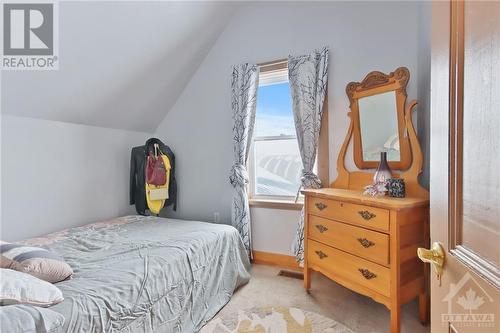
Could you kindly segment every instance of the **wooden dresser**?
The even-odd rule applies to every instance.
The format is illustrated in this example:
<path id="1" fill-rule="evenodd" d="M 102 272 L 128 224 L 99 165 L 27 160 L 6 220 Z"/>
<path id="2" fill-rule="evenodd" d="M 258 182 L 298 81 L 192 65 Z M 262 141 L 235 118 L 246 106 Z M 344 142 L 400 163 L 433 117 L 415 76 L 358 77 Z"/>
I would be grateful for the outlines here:
<path id="1" fill-rule="evenodd" d="M 429 301 L 428 288 L 429 268 L 417 257 L 417 247 L 429 248 L 429 192 L 419 184 L 418 177 L 422 171 L 423 159 L 421 148 L 412 121 L 412 112 L 418 102 L 412 101 L 406 107 L 406 85 L 409 79 L 409 71 L 405 68 L 400 68 L 388 75 L 378 72 L 370 72 L 362 82 L 352 82 L 347 85 L 346 92 L 350 101 L 350 125 L 337 159 L 337 178 L 328 188 L 301 191 L 305 195 L 304 236 L 304 284 L 306 289 L 311 289 L 311 272 L 317 271 L 346 287 L 385 305 L 391 312 L 391 332 L 396 333 L 400 331 L 401 305 L 419 297 L 419 315 L 422 323 L 427 323 L 429 315 Z M 360 119 L 360 107 L 358 100 L 383 93 L 395 94 L 396 109 L 399 138 L 400 161 L 388 161 L 392 170 L 391 177 L 405 180 L 406 198 L 393 198 L 388 196 L 374 197 L 363 195 L 364 187 L 373 183 L 373 168 L 377 168 L 378 162 L 364 160 Z M 382 117 L 373 118 L 369 128 L 375 133 L 382 134 L 389 120 Z M 345 162 L 351 137 L 354 141 L 353 148 L 354 161 L 359 170 L 351 171 L 346 168 Z M 363 106 L 377 104 L 375 99 Z M 364 109 L 363 113 L 376 111 Z M 384 103 L 379 109 L 388 108 Z"/>
<path id="2" fill-rule="evenodd" d="M 420 300 L 420 317 L 422 322 L 427 321 L 427 298 L 426 277 L 427 271 L 417 256 L 417 248 L 428 246 L 428 227 L 429 203 L 427 199 L 415 198 L 374 198 L 365 196 L 358 190 L 326 188 L 317 190 L 305 190 L 305 233 L 304 280 L 305 288 L 310 289 L 311 281 L 311 270 L 317 271 L 346 287 L 361 294 L 365 295 L 386 306 L 391 312 L 392 332 L 399 331 L 400 311 L 401 305 L 419 296 Z"/>

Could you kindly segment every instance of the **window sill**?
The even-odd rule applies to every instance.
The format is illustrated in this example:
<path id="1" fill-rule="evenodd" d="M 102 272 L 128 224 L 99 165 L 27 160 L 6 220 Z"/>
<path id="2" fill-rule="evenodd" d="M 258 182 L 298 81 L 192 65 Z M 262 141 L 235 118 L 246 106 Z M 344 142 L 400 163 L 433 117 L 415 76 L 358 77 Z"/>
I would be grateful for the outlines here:
<path id="1" fill-rule="evenodd" d="M 296 210 L 302 210 L 303 206 L 303 202 L 299 202 L 279 200 L 265 199 L 254 199 L 250 198 L 249 203 L 250 207 L 267 208 L 273 209 Z"/>

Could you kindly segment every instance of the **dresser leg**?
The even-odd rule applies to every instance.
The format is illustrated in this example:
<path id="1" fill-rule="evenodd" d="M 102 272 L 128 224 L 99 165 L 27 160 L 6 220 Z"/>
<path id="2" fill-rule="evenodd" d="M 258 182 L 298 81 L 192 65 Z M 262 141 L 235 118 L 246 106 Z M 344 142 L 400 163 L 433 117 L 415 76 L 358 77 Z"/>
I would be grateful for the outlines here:
<path id="1" fill-rule="evenodd" d="M 391 309 L 391 333 L 399 333 L 400 331 L 400 308 L 398 307 Z"/>
<path id="2" fill-rule="evenodd" d="M 430 315 L 430 304 L 429 285 L 430 269 L 429 265 L 424 265 L 424 274 L 425 280 L 423 290 L 419 294 L 419 319 L 422 325 L 427 325 L 429 321 Z M 430 246 L 428 241 L 426 246 Z"/>
<path id="3" fill-rule="evenodd" d="M 311 269 L 305 268 L 304 269 L 304 288 L 308 290 L 311 288 Z"/>
<path id="4" fill-rule="evenodd" d="M 423 325 L 427 325 L 427 324 L 429 320 L 429 296 L 427 292 L 424 292 L 419 294 L 419 319 L 422 324 Z"/>

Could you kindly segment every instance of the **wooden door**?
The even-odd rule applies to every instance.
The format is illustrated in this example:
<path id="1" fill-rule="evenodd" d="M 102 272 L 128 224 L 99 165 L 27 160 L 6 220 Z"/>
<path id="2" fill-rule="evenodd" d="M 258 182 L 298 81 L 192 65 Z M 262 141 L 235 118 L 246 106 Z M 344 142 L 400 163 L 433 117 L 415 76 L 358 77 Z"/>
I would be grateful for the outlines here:
<path id="1" fill-rule="evenodd" d="M 430 161 L 431 243 L 440 242 L 446 255 L 441 284 L 431 269 L 431 318 L 432 332 L 500 332 L 500 294 L 499 290 L 500 244 L 500 2 L 433 2 L 432 25 L 431 105 L 431 157 Z"/>

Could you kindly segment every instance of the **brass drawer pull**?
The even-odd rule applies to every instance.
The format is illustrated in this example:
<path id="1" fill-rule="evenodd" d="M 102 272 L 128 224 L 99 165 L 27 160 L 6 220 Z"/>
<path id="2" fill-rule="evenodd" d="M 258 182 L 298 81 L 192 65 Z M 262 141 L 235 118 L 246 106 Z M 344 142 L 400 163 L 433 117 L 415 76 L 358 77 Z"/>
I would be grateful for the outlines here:
<path id="1" fill-rule="evenodd" d="M 377 277 L 377 275 L 371 272 L 367 269 L 365 269 L 359 268 L 358 271 L 362 274 L 364 278 L 369 280 Z"/>
<path id="2" fill-rule="evenodd" d="M 318 256 L 320 259 L 324 259 L 324 258 L 328 257 L 327 254 L 326 254 L 323 252 L 319 250 L 315 251 L 315 252 Z"/>
<path id="3" fill-rule="evenodd" d="M 362 211 L 358 211 L 358 215 L 359 213 L 363 219 L 368 220 L 372 219 L 372 218 L 376 217 L 376 215 L 366 210 Z"/>
<path id="4" fill-rule="evenodd" d="M 371 241 L 365 238 L 357 238 L 357 239 L 363 247 L 368 248 L 375 245 L 376 244 Z"/>
<path id="5" fill-rule="evenodd" d="M 323 204 L 325 203 L 320 202 L 319 203 L 315 203 L 315 206 L 321 211 L 326 208 L 327 208 L 327 205 Z"/>
<path id="6" fill-rule="evenodd" d="M 319 231 L 321 233 L 325 232 L 329 229 L 328 228 L 324 226 L 319 224 L 320 225 L 315 225 L 315 226 Z"/>

